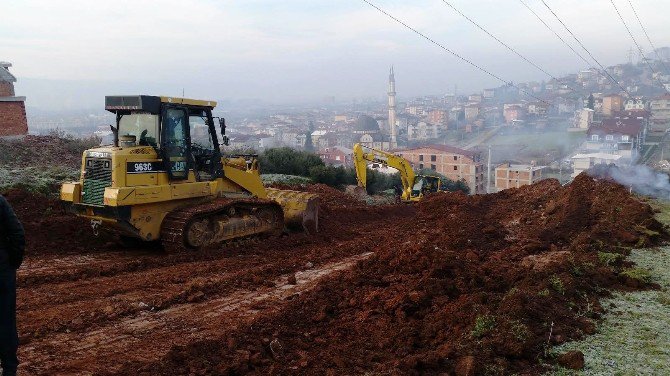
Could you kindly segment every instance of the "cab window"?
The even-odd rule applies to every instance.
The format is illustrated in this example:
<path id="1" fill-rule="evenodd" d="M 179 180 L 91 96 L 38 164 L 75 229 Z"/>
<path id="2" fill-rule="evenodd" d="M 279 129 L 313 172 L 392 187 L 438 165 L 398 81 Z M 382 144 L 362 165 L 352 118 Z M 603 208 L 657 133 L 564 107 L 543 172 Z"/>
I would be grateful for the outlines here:
<path id="1" fill-rule="evenodd" d="M 208 150 L 213 150 L 214 146 L 209 129 L 206 116 L 204 113 L 191 113 L 189 117 L 189 122 L 191 130 L 191 140 L 193 148 L 196 149 L 198 148 Z"/>
<path id="2" fill-rule="evenodd" d="M 157 147 L 158 143 L 158 116 L 150 113 L 135 112 L 128 114 L 122 115 L 119 121 L 119 136 L 135 136 L 137 145 L 144 146 L 150 146 Z"/>
<path id="3" fill-rule="evenodd" d="M 165 113 L 165 117 L 163 121 L 163 151 L 169 167 L 171 177 L 175 179 L 184 179 L 188 178 L 188 156 L 189 150 L 187 140 L 188 134 L 187 119 L 185 110 L 177 108 L 168 108 Z"/>

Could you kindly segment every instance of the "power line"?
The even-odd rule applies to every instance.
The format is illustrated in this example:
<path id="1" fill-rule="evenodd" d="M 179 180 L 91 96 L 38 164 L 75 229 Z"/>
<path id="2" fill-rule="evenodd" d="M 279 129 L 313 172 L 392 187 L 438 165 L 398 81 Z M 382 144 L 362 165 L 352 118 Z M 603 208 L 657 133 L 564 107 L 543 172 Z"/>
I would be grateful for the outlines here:
<path id="1" fill-rule="evenodd" d="M 511 82 L 507 81 L 495 74 L 487 70 L 462 56 L 445 46 L 434 40 L 410 26 L 401 20 L 395 17 L 381 8 L 367 0 L 361 0 L 398 23 L 435 45 L 452 55 L 492 77 L 506 84 L 515 88 L 529 96 L 548 105 L 552 105 L 550 103 L 530 93 Z"/>
<path id="2" fill-rule="evenodd" d="M 550 31 L 564 44 L 576 55 L 583 61 L 587 64 L 588 67 L 595 69 L 600 76 L 610 80 L 610 77 L 607 76 L 607 72 L 603 72 L 603 71 L 592 66 L 594 65 L 589 61 L 566 41 L 533 10 L 528 4 L 523 1 L 525 0 L 519 0 L 546 28 Z"/>
<path id="3" fill-rule="evenodd" d="M 640 46 L 636 40 L 615 4 L 613 0 L 610 0 L 611 3 L 629 35 L 638 49 L 642 58 L 648 66 L 652 73 L 652 77 L 656 73 L 654 69 L 647 59 L 643 56 L 643 52 Z M 663 83 L 656 77 L 657 81 L 661 84 L 661 87 L 665 90 Z"/>
<path id="4" fill-rule="evenodd" d="M 491 33 L 459 10 L 446 0 L 441 1 L 448 6 L 471 23 L 485 33 L 512 52 L 525 61 L 531 65 L 551 78 L 564 85 L 568 88 L 574 92 L 576 92 L 576 90 L 560 80 L 548 72 L 532 61 L 527 58 Z"/>
<path id="5" fill-rule="evenodd" d="M 663 60 L 660 56 L 655 46 L 651 40 L 637 13 L 631 1 L 632 0 L 628 0 L 628 2 L 632 10 L 648 41 L 655 53 L 658 59 L 661 63 L 666 73 L 670 74 L 670 71 L 665 64 Z"/>
<path id="6" fill-rule="evenodd" d="M 615 79 L 609 73 L 606 69 L 591 53 L 584 45 L 560 18 L 552 9 L 546 2 L 545 0 L 540 0 L 545 6 L 561 24 L 582 48 L 598 65 L 609 78 L 613 82 L 618 86 L 627 94 L 632 97 L 632 95 Z"/>
<path id="7" fill-rule="evenodd" d="M 562 42 L 574 53 L 589 66 L 593 65 L 568 43 L 555 31 L 531 8 L 522 0 L 518 0 L 548 29 Z"/>

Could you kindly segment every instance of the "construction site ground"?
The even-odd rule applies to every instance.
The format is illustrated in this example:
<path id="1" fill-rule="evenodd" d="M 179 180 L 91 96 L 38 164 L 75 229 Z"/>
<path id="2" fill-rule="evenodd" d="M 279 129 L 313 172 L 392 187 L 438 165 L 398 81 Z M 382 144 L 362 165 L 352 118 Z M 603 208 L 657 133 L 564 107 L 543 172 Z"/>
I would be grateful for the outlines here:
<path id="1" fill-rule="evenodd" d="M 58 201 L 21 190 L 4 192 L 28 231 L 26 262 L 19 273 L 18 310 L 21 370 L 28 375 L 79 374 L 155 375 L 296 374 L 538 374 L 556 367 L 548 348 L 590 334 L 604 311 L 598 300 L 613 290 L 645 290 L 651 286 L 631 273 L 632 263 L 616 255 L 628 255 L 632 248 L 657 244 L 667 237 L 663 226 L 654 219 L 654 210 L 617 184 L 582 175 L 566 188 L 552 180 L 487 196 L 468 196 L 458 193 L 435 194 L 417 205 L 369 205 L 327 186 L 313 185 L 303 189 L 321 194 L 322 206 L 319 234 L 289 233 L 274 237 L 243 241 L 192 253 L 165 254 L 156 245 L 121 247 L 111 235 L 93 236 L 88 223 L 65 213 Z"/>

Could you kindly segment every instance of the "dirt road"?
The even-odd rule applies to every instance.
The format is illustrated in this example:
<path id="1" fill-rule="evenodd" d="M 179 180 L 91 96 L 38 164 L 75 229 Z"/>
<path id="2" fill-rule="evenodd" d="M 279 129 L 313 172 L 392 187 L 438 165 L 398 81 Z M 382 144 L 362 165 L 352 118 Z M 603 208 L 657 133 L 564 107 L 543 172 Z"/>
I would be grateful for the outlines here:
<path id="1" fill-rule="evenodd" d="M 18 306 L 22 370 L 27 374 L 45 375 L 62 374 L 93 374 L 115 371 L 122 363 L 135 360 L 152 361 L 160 359 L 175 345 L 187 345 L 191 342 L 213 337 L 217 338 L 252 321 L 257 313 L 276 310 L 299 294 L 311 289 L 324 277 L 348 268 L 371 255 L 387 235 L 377 228 L 393 229 L 414 213 L 412 207 L 396 206 L 368 208 L 352 199 L 338 202 L 338 207 L 329 206 L 327 197 L 324 205 L 321 232 L 314 236 L 298 233 L 285 234 L 279 237 L 240 242 L 196 253 L 165 255 L 157 248 L 122 249 L 109 238 L 94 239 L 86 224 L 52 208 L 53 215 L 45 217 L 32 214 L 38 204 L 22 199 L 15 191 L 15 208 L 26 224 L 29 246 L 26 262 L 19 275 Z M 83 228 L 66 235 L 69 239 L 51 242 L 57 236 L 41 228 L 57 229 L 50 222 L 62 222 L 65 228 Z M 54 203 L 43 202 L 48 208 Z"/>

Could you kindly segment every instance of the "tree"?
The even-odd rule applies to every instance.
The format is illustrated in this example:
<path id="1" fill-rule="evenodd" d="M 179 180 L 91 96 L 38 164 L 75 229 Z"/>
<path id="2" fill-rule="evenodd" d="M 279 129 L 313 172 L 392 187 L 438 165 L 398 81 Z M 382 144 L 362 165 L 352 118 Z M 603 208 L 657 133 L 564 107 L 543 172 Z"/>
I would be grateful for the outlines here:
<path id="1" fill-rule="evenodd" d="M 317 166 L 325 166 L 322 160 L 315 154 L 285 147 L 283 148 L 277 148 L 269 149 L 259 156 L 260 167 L 261 173 L 266 174 L 272 173 L 304 176 L 308 177 L 311 168 Z"/>
<path id="2" fill-rule="evenodd" d="M 590 110 L 595 110 L 595 102 L 593 94 L 590 94 L 588 98 L 587 108 L 592 109 Z"/>

